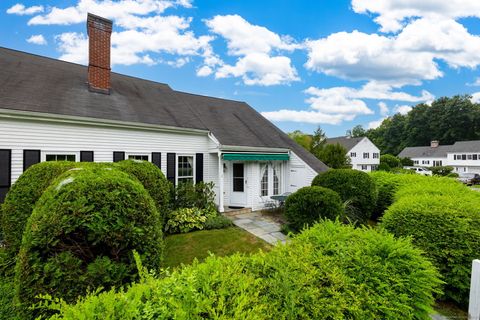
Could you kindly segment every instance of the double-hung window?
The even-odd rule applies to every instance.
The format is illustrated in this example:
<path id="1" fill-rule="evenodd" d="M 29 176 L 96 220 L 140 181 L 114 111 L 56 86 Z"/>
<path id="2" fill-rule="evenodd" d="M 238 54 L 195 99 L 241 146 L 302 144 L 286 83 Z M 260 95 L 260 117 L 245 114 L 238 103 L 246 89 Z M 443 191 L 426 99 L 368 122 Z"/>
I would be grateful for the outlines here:
<path id="1" fill-rule="evenodd" d="M 369 153 L 363 153 L 363 158 L 365 159 L 369 159 Z"/>
<path id="2" fill-rule="evenodd" d="M 178 184 L 183 183 L 194 183 L 194 156 L 178 156 L 177 161 L 177 178 Z"/>
<path id="3" fill-rule="evenodd" d="M 374 159 L 378 159 L 379 157 L 379 153 L 373 153 L 373 157 Z"/>
<path id="4" fill-rule="evenodd" d="M 350 155 L 350 157 L 354 158 L 355 156 L 356 158 L 356 152 L 351 152 Z"/>

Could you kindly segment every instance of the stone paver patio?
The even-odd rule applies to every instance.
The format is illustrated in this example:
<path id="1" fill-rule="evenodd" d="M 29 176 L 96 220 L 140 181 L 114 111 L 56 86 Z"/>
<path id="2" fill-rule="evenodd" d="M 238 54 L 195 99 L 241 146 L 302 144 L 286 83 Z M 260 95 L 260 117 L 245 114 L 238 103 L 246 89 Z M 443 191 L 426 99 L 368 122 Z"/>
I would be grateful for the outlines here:
<path id="1" fill-rule="evenodd" d="M 252 213 L 247 213 L 235 215 L 229 217 L 235 225 L 247 231 L 271 244 L 276 245 L 279 241 L 285 244 L 287 238 L 284 234 L 280 232 L 281 225 L 270 217 L 265 215 L 263 215 L 259 212 L 250 212 Z"/>

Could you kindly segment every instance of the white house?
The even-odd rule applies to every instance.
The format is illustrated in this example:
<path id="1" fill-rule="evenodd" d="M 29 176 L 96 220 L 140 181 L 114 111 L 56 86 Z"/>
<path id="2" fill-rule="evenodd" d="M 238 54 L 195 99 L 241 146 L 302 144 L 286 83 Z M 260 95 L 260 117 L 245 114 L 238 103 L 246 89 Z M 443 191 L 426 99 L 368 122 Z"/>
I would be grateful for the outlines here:
<path id="1" fill-rule="evenodd" d="M 347 155 L 350 159 L 351 164 L 353 169 L 369 172 L 377 169 L 380 162 L 380 152 L 379 148 L 374 145 L 368 137 L 357 137 L 341 136 L 343 137 L 327 138 L 327 144 L 339 144 L 344 147 L 347 151 Z"/>
<path id="2" fill-rule="evenodd" d="M 399 157 L 407 157 L 413 160 L 415 166 L 421 166 L 425 167 L 436 166 L 449 166 L 453 167 L 455 172 L 480 173 L 480 140 L 475 141 L 464 141 L 456 142 L 452 145 L 440 145 L 438 141 L 432 141 L 430 146 L 412 147 L 405 148 L 399 155 Z"/>
<path id="3" fill-rule="evenodd" d="M 245 207 L 260 209 L 270 196 L 293 191 L 310 184 L 317 173 L 328 169 L 324 164 L 296 143 L 246 103 L 179 92 L 171 89 L 168 85 L 110 72 L 110 47 L 111 21 L 89 14 L 87 23 L 89 38 L 89 67 L 82 66 L 0 47 L 0 203 L 4 198 L 9 188 L 26 168 L 38 162 L 59 160 L 109 162 L 127 159 L 138 159 L 150 161 L 159 167 L 172 183 L 177 184 L 182 181 L 215 182 L 216 201 L 220 211 L 227 207 Z"/>

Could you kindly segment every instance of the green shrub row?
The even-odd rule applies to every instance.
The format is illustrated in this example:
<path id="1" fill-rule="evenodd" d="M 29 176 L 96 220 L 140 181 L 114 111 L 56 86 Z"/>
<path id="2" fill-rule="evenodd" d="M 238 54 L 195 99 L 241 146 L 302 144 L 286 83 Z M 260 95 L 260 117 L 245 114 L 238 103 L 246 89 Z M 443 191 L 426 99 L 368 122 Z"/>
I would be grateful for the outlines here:
<path id="1" fill-rule="evenodd" d="M 285 203 L 285 210 L 284 214 L 291 230 L 300 231 L 306 227 L 308 227 L 321 220 L 325 219 L 336 220 L 337 218 L 343 220 L 344 216 L 344 210 L 342 201 L 339 195 L 333 190 L 317 186 L 310 187 L 305 187 L 300 189 L 288 197 Z"/>
<path id="2" fill-rule="evenodd" d="M 163 249 L 163 238 L 161 220 L 154 202 L 142 185 L 125 173 L 114 169 L 100 166 L 68 171 L 55 180 L 39 199 L 27 223 L 17 260 L 15 276 L 16 300 L 22 306 L 21 311 L 28 315 L 28 306 L 38 301 L 35 297 L 40 294 L 49 294 L 72 302 L 80 295 L 100 287 L 106 288 L 122 286 L 136 279 L 137 273 L 131 250 L 137 250 L 150 268 L 158 270 L 161 264 Z"/>
<path id="3" fill-rule="evenodd" d="M 1 223 L 7 255 L 9 259 L 13 261 L 13 259 L 19 250 L 25 225 L 32 212 L 36 202 L 51 183 L 57 177 L 68 170 L 74 168 L 75 164 L 70 162 L 44 162 L 33 166 L 23 173 L 10 189 L 2 206 L 0 211 L 1 215 Z"/>
<path id="4" fill-rule="evenodd" d="M 268 253 L 259 253 L 250 257 L 237 255 L 225 258 L 210 257 L 203 263 L 195 263 L 166 275 L 162 280 L 149 277 L 125 290 L 105 292 L 91 295 L 74 305 L 53 301 L 49 306 L 60 313 L 50 319 L 281 319 L 428 319 L 434 299 L 433 295 L 438 289 L 439 282 L 436 270 L 407 239 L 396 240 L 386 232 L 342 225 L 337 222 L 323 222 L 304 232 L 285 246 L 278 246 Z"/>
<path id="5" fill-rule="evenodd" d="M 332 190 L 338 193 L 345 205 L 347 218 L 352 222 L 366 223 L 370 218 L 375 208 L 377 197 L 377 192 L 375 183 L 367 173 L 358 170 L 348 169 L 336 169 L 332 170 L 329 170 L 316 176 L 312 182 L 312 186 L 321 186 Z"/>
<path id="6" fill-rule="evenodd" d="M 371 174 L 379 191 L 379 200 L 376 211 L 379 215 L 386 209 L 381 222 L 381 226 L 398 237 L 412 237 L 413 244 L 424 251 L 440 272 L 445 283 L 444 290 L 445 294 L 444 298 L 455 302 L 460 305 L 465 306 L 468 302 L 471 266 L 472 260 L 479 258 L 480 248 L 480 193 L 472 191 L 452 178 L 440 177 L 426 177 L 418 175 L 406 175 L 376 172 Z"/>

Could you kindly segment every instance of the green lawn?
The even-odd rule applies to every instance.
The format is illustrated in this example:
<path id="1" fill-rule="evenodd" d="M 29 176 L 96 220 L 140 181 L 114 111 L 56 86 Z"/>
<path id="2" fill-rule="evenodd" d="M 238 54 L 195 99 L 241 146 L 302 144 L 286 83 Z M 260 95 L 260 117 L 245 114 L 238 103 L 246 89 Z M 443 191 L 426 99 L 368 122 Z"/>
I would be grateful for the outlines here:
<path id="1" fill-rule="evenodd" d="M 165 267 L 175 267 L 181 264 L 190 264 L 196 258 L 201 261 L 208 257 L 210 252 L 218 256 L 226 256 L 237 252 L 244 253 L 256 253 L 259 249 L 266 250 L 270 250 L 271 245 L 251 234 L 237 227 L 232 227 L 224 229 L 197 231 L 183 234 L 170 235 L 166 237 L 166 251 L 164 263 Z"/>

